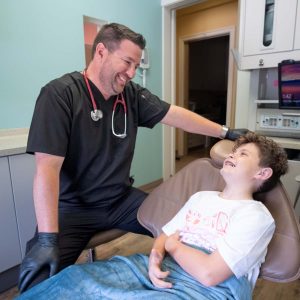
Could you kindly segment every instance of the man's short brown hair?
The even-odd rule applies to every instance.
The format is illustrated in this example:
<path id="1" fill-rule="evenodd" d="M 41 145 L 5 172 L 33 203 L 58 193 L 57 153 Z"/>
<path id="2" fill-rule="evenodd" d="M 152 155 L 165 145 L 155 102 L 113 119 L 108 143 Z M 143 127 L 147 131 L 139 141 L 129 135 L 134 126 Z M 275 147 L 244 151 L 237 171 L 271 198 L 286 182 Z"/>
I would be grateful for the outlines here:
<path id="1" fill-rule="evenodd" d="M 140 34 L 133 31 L 129 28 L 123 25 L 116 23 L 110 23 L 102 26 L 95 39 L 93 44 L 92 53 L 93 58 L 95 53 L 96 48 L 99 43 L 103 43 L 107 49 L 111 52 L 115 51 L 123 40 L 128 40 L 132 42 L 141 48 L 142 51 L 145 48 L 146 44 L 145 38 Z"/>

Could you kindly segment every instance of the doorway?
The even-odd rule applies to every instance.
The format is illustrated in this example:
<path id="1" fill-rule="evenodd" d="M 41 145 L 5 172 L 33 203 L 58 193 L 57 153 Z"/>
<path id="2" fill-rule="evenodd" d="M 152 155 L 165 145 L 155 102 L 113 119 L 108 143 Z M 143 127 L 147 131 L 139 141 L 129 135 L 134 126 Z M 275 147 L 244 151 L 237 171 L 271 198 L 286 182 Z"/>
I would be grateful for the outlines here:
<path id="1" fill-rule="evenodd" d="M 219 124 L 226 124 L 227 97 L 228 91 L 228 73 L 229 51 L 229 34 L 225 35 L 186 41 L 184 47 L 186 52 L 183 56 L 184 61 L 183 63 L 186 67 L 183 89 L 184 101 L 178 101 L 180 105 Z M 216 140 L 206 136 L 196 134 L 186 133 L 178 130 L 176 145 L 176 156 L 177 160 L 185 156 L 195 155 L 195 157 L 207 156 L 210 147 Z"/>
<path id="2" fill-rule="evenodd" d="M 234 39 L 234 27 L 230 26 L 228 27 L 199 33 L 179 39 L 178 48 L 178 75 L 177 79 L 178 85 L 177 100 L 176 104 L 194 111 L 199 114 L 217 123 L 226 125 L 230 127 L 233 120 L 233 87 L 234 83 L 233 60 L 230 51 L 233 47 Z M 181 130 L 176 130 L 176 159 L 188 155 L 189 148 L 193 148 L 201 146 L 206 149 L 205 157 L 209 154 L 209 147 L 217 140 L 212 138 L 204 136 L 192 134 L 188 134 Z"/>

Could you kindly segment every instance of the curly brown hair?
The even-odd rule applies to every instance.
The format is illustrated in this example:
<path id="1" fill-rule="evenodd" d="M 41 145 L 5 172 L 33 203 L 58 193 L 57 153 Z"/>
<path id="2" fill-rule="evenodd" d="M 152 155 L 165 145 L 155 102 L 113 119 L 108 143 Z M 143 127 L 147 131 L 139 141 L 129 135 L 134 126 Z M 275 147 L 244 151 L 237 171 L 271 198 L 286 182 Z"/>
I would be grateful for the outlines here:
<path id="1" fill-rule="evenodd" d="M 273 173 L 271 177 L 262 184 L 257 192 L 265 192 L 271 189 L 276 185 L 279 180 L 280 176 L 284 175 L 288 170 L 288 166 L 287 155 L 284 149 L 271 139 L 250 131 L 244 135 L 239 137 L 235 142 L 233 149 L 234 152 L 238 147 L 244 144 L 251 143 L 255 144 L 259 150 L 260 161 L 259 166 L 262 167 L 268 167 L 272 169 Z"/>

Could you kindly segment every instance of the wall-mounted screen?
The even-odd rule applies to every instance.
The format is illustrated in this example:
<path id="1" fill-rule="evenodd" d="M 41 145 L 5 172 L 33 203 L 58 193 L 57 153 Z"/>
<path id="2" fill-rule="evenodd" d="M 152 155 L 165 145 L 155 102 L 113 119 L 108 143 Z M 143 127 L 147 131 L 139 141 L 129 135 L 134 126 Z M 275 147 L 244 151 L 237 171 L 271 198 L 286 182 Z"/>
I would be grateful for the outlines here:
<path id="1" fill-rule="evenodd" d="M 300 109 L 300 61 L 284 61 L 278 64 L 278 77 L 279 99 L 279 108 L 284 109 Z"/>

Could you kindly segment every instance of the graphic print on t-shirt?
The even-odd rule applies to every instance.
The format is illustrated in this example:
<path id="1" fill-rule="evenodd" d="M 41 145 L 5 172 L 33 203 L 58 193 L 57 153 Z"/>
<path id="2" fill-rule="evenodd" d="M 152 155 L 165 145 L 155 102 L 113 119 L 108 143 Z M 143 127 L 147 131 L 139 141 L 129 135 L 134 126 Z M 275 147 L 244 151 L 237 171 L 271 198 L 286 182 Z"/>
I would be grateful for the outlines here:
<path id="1" fill-rule="evenodd" d="M 192 244 L 201 247 L 213 252 L 216 248 L 216 242 L 218 238 L 223 237 L 226 233 L 228 226 L 229 222 L 229 218 L 227 214 L 223 211 L 215 212 L 211 215 L 206 215 L 201 211 L 189 209 L 186 215 L 185 220 L 185 225 L 181 232 L 181 241 L 185 243 Z"/>

